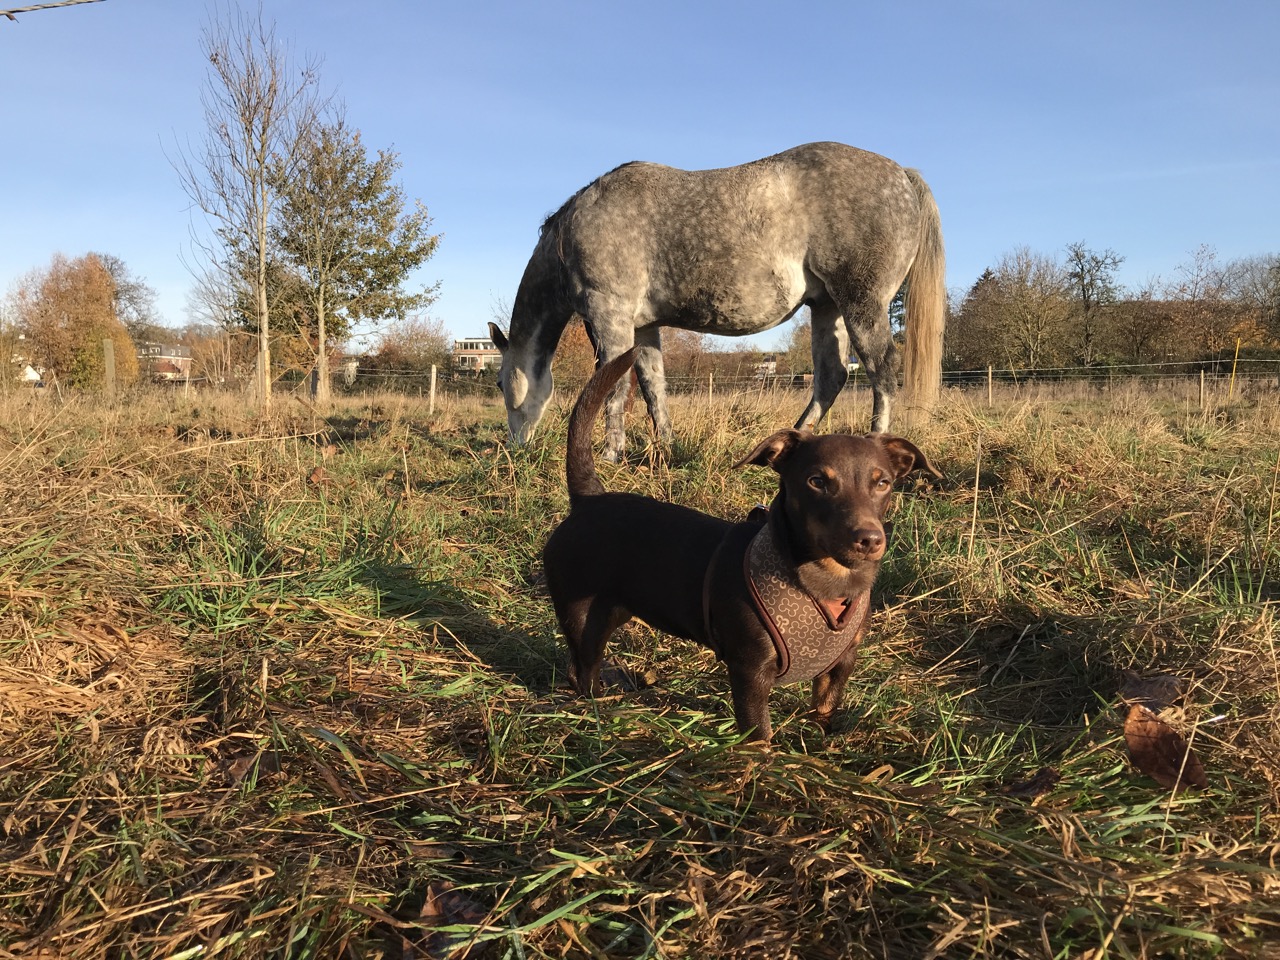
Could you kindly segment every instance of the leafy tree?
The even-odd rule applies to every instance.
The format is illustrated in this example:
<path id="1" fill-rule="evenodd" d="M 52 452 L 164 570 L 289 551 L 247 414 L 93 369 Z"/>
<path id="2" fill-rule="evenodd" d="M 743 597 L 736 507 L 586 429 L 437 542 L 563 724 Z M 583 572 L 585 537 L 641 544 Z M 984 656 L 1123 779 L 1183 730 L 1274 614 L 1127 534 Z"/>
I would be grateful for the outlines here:
<path id="1" fill-rule="evenodd" d="M 969 370 L 980 369 L 997 362 L 999 358 L 996 334 L 999 287 L 995 272 L 987 267 L 951 313 L 945 328 L 944 341 L 944 356 L 952 369 Z"/>
<path id="2" fill-rule="evenodd" d="M 138 367 L 135 347 L 124 326 L 116 317 L 114 284 L 110 274 L 97 255 L 90 254 L 73 260 L 56 254 L 47 269 L 34 271 L 20 282 L 13 296 L 16 322 L 24 333 L 36 365 L 69 386 L 94 388 L 103 386 L 105 371 L 103 340 L 112 339 L 117 383 L 126 385 L 137 380 Z"/>
<path id="3" fill-rule="evenodd" d="M 318 399 L 327 399 L 329 386 L 328 359 L 330 344 L 345 340 L 354 322 L 402 319 L 434 302 L 438 285 L 415 292 L 404 291 L 408 276 L 435 253 L 440 236 L 428 233 L 432 221 L 420 201 L 407 211 L 404 191 L 393 180 L 401 165 L 397 153 L 384 149 L 371 159 L 359 135 L 339 120 L 317 126 L 301 144 L 295 167 L 283 163 L 276 171 L 281 200 L 273 235 L 287 266 L 297 278 L 306 313 L 296 318 L 298 328 L 311 344 L 318 373 Z"/>

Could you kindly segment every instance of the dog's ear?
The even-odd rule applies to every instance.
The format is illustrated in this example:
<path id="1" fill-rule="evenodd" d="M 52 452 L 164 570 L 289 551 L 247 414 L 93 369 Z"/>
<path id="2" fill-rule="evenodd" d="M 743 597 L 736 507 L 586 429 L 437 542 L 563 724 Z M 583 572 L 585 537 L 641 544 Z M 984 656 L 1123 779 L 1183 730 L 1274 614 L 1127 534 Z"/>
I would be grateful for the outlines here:
<path id="1" fill-rule="evenodd" d="M 775 433 L 761 441 L 750 453 L 733 465 L 735 468 L 750 465 L 770 466 L 775 468 L 789 457 L 805 434 L 795 429 L 787 429 Z"/>
<path id="2" fill-rule="evenodd" d="M 941 479 L 943 475 L 929 462 L 927 458 L 913 443 L 901 437 L 879 434 L 869 435 L 884 448 L 894 466 L 896 480 L 900 479 L 914 470 L 924 470 L 936 478 Z"/>

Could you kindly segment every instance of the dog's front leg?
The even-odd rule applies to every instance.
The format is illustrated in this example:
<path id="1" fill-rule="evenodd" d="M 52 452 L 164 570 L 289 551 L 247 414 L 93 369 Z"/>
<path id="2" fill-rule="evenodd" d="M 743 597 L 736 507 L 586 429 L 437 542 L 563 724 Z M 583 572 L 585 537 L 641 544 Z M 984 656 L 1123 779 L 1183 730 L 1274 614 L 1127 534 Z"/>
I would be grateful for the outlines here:
<path id="1" fill-rule="evenodd" d="M 769 711 L 769 696 L 777 670 L 730 666 L 729 677 L 736 721 L 739 732 L 747 734 L 748 739 L 768 743 L 771 739 L 771 725 Z"/>
<path id="2" fill-rule="evenodd" d="M 858 648 L 865 631 L 865 620 L 863 626 L 859 628 L 853 640 L 840 658 L 828 671 L 815 678 L 813 682 L 812 707 L 815 722 L 826 732 L 829 728 L 833 715 L 841 707 L 847 683 L 856 666 L 858 657 Z"/>

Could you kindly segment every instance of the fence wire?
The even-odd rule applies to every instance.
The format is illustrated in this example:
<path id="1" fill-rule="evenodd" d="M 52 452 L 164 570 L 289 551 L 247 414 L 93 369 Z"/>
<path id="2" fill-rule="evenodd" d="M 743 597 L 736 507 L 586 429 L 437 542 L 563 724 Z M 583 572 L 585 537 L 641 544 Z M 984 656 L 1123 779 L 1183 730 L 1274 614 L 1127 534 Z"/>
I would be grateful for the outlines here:
<path id="1" fill-rule="evenodd" d="M 1169 362 L 1082 367 L 1012 368 L 991 368 L 943 371 L 943 387 L 969 388 L 987 385 L 1018 386 L 1037 384 L 1072 383 L 1103 385 L 1134 381 L 1197 381 L 1202 376 L 1212 384 L 1231 381 L 1257 383 L 1273 382 L 1280 390 L 1280 359 L 1240 359 L 1233 367 L 1232 360 L 1195 363 Z M 713 371 L 692 376 L 667 376 L 667 393 L 676 394 L 778 390 L 811 390 L 811 374 L 760 375 L 753 373 L 725 373 Z M 348 384 L 340 372 L 334 374 L 333 389 L 337 392 L 362 392 L 380 390 L 425 396 L 429 390 L 431 373 L 415 370 L 358 370 L 354 379 Z M 478 377 L 467 373 L 437 371 L 437 393 L 461 396 L 501 396 L 496 381 L 491 375 Z M 848 388 L 868 386 L 866 374 L 859 370 L 850 376 Z M 558 379 L 558 388 L 577 390 L 582 386 L 581 381 Z"/>

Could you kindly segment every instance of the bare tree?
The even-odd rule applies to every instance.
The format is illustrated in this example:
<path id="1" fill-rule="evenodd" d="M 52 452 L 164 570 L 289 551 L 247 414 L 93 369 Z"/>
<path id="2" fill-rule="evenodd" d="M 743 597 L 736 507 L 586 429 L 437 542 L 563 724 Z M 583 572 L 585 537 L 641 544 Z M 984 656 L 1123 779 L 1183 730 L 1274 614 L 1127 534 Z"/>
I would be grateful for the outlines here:
<path id="1" fill-rule="evenodd" d="M 268 300 L 268 264 L 271 257 L 271 220 L 279 198 L 278 174 L 291 172 L 322 108 L 316 62 L 307 59 L 298 67 L 276 38 L 274 23 L 265 23 L 260 5 L 255 16 L 247 16 L 237 8 L 211 17 L 201 36 L 201 49 L 209 68 L 201 98 L 206 129 L 203 142 L 175 163 L 184 189 L 213 224 L 217 241 L 199 243 L 210 261 L 244 273 L 242 278 L 252 296 L 258 339 L 256 390 L 262 408 L 269 408 L 271 395 L 270 307 Z"/>
<path id="2" fill-rule="evenodd" d="M 1129 363 L 1140 364 L 1179 359 L 1177 351 L 1179 340 L 1173 306 L 1162 299 L 1160 292 L 1164 285 L 1158 278 L 1151 278 L 1129 297 L 1112 306 L 1107 312 L 1108 330 L 1120 356 Z"/>
<path id="3" fill-rule="evenodd" d="M 1236 319 L 1234 306 L 1229 299 L 1231 280 L 1228 267 L 1219 261 L 1216 251 L 1211 245 L 1201 245 L 1192 254 L 1190 260 L 1180 264 L 1175 269 L 1176 278 L 1166 287 L 1166 298 L 1176 303 L 1176 312 L 1183 335 L 1200 359 L 1221 358 L 1228 354 L 1235 337 L 1233 329 Z"/>
<path id="4" fill-rule="evenodd" d="M 1115 272 L 1124 261 L 1124 257 L 1109 249 L 1099 252 L 1089 249 L 1082 240 L 1067 245 L 1066 279 L 1074 309 L 1069 337 L 1078 361 L 1087 366 L 1093 365 L 1099 358 L 1105 332 L 1104 309 L 1120 300 L 1120 290 L 1115 279 Z"/>
<path id="5" fill-rule="evenodd" d="M 114 286 L 114 302 L 117 319 L 123 323 L 131 338 L 136 342 L 158 339 L 163 336 L 163 329 L 155 309 L 156 291 L 146 283 L 144 278 L 134 275 L 125 262 L 118 256 L 99 252 L 94 254 L 109 274 Z"/>
<path id="6" fill-rule="evenodd" d="M 1066 324 L 1070 311 L 1063 268 L 1054 258 L 1020 247 L 1002 257 L 995 270 L 999 323 L 1005 355 L 1010 365 L 1033 369 L 1046 363 L 1059 361 L 1065 340 Z"/>
<path id="7" fill-rule="evenodd" d="M 1230 289 L 1230 298 L 1242 308 L 1260 327 L 1263 332 L 1273 340 L 1280 340 L 1280 255 L 1270 254 L 1246 257 L 1231 262 L 1228 274 Z"/>

